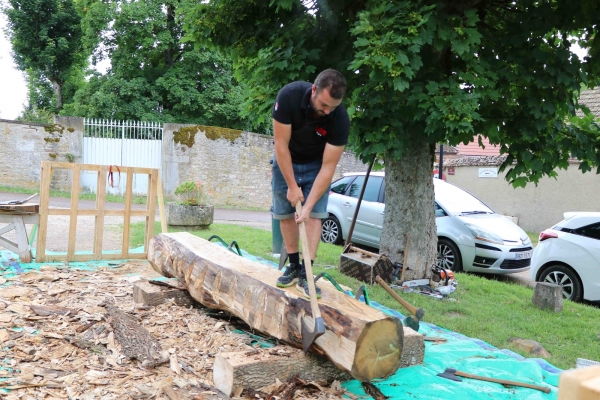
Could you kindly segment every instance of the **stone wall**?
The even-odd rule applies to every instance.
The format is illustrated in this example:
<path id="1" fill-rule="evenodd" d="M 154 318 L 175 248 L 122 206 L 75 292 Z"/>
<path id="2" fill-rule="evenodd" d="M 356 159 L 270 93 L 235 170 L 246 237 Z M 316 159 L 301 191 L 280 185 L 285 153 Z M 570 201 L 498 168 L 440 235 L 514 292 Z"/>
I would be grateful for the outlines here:
<path id="1" fill-rule="evenodd" d="M 176 124 L 164 124 L 162 162 L 162 179 L 165 193 L 172 196 L 175 189 L 180 183 L 190 180 L 202 182 L 209 194 L 209 201 L 218 206 L 253 208 L 269 210 L 271 202 L 271 166 L 269 162 L 273 156 L 273 137 L 264 135 L 221 128 Z M 20 188 L 39 189 L 42 161 L 53 161 L 66 162 L 73 157 L 75 162 L 83 162 L 83 118 L 71 117 L 55 117 L 55 124 L 47 125 L 0 120 L 0 185 Z M 366 166 L 351 153 L 345 152 L 339 164 L 335 176 L 339 177 L 343 172 L 366 171 Z M 51 189 L 70 191 L 72 179 L 70 170 L 58 170 L 53 173 Z"/>
<path id="2" fill-rule="evenodd" d="M 41 166 L 41 161 L 67 161 L 67 155 L 73 155 L 76 160 L 81 160 L 83 135 L 83 118 L 56 117 L 54 124 L 46 125 L 7 120 L 0 120 L 0 185 L 21 188 L 36 189 L 40 188 Z M 58 190 L 71 190 L 71 177 L 69 171 L 58 171 L 53 174 L 50 188 Z"/>
<path id="3" fill-rule="evenodd" d="M 166 195 L 172 195 L 177 185 L 188 180 L 201 181 L 210 193 L 210 202 L 216 205 L 269 210 L 271 202 L 271 166 L 269 162 L 273 156 L 273 137 L 269 136 L 220 128 L 175 124 L 164 124 L 162 179 Z M 448 181 L 474 194 L 499 213 L 516 216 L 521 227 L 530 232 L 538 232 L 551 226 L 562 219 L 565 211 L 600 211 L 597 198 L 600 191 L 600 174 L 579 172 L 577 163 L 572 163 L 568 170 L 557 170 L 559 179 L 544 178 L 536 185 L 529 183 L 525 189 L 510 186 L 502 173 L 496 178 L 478 178 L 479 168 L 500 166 L 503 157 L 463 157 L 444 162 L 444 172 Z M 83 118 L 57 117 L 53 125 L 44 125 L 5 120 L 0 120 L 0 186 L 39 189 L 42 161 L 67 161 L 73 155 L 75 162 L 82 162 Z M 338 164 L 334 179 L 346 172 L 366 171 L 367 167 L 353 153 L 346 151 Z M 51 184 L 52 189 L 69 191 L 71 187 L 70 171 L 60 170 L 54 173 Z M 447 174 L 450 166 L 454 167 L 454 175 Z"/>
<path id="4" fill-rule="evenodd" d="M 479 177 L 480 168 L 499 167 L 504 158 L 499 157 L 465 157 L 444 164 L 444 171 L 447 181 L 460 187 L 476 196 L 497 212 L 506 215 L 518 217 L 518 225 L 528 232 L 538 233 L 553 226 L 564 218 L 562 213 L 570 211 L 600 211 L 600 204 L 598 198 L 600 191 L 600 176 L 594 172 L 582 173 L 579 169 L 579 163 L 572 161 L 567 170 L 556 169 L 558 175 L 557 179 L 545 177 L 541 179 L 537 186 L 531 182 L 524 188 L 514 188 L 505 180 L 505 173 L 499 173 L 497 178 Z M 454 176 L 448 173 L 448 166 L 454 166 Z"/>
<path id="5" fill-rule="evenodd" d="M 163 159 L 162 166 L 164 191 L 171 196 L 180 183 L 191 180 L 202 182 L 208 192 L 211 203 L 222 206 L 269 209 L 271 204 L 271 160 L 274 154 L 273 137 L 254 133 L 219 128 L 177 124 L 165 124 L 163 136 Z M 366 171 L 366 166 L 351 153 L 345 152 L 337 168 L 335 177 L 339 177 L 343 172 Z"/>

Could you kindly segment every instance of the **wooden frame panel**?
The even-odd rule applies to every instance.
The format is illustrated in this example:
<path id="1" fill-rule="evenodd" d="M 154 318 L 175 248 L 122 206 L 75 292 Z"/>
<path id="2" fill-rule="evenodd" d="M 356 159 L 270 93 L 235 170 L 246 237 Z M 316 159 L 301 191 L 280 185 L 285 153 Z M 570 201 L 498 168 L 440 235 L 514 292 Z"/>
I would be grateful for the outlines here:
<path id="1" fill-rule="evenodd" d="M 146 259 L 149 240 L 154 234 L 154 227 L 157 191 L 161 190 L 158 196 L 162 231 L 166 232 L 162 191 L 158 169 L 134 167 L 119 167 L 121 174 L 127 174 L 127 184 L 125 198 L 125 206 L 123 210 L 105 210 L 106 186 L 109 169 L 108 165 L 79 164 L 43 161 L 40 188 L 40 196 L 39 227 L 37 241 L 36 262 L 67 261 L 110 260 L 121 259 Z M 53 215 L 69 215 L 69 234 L 67 254 L 46 255 L 46 240 L 48 224 L 48 218 Z M 49 209 L 50 188 L 52 173 L 58 169 L 65 169 L 73 171 L 71 194 L 71 209 Z M 102 246 L 105 216 L 124 216 L 123 240 L 120 253 L 103 253 Z M 78 204 L 80 175 L 82 171 L 98 172 L 95 210 L 78 210 Z M 75 254 L 75 247 L 77 216 L 94 216 L 94 235 L 93 248 L 89 254 Z M 133 174 L 148 174 L 148 192 L 145 210 L 131 210 Z M 129 239 L 131 219 L 134 216 L 144 216 L 146 224 L 143 253 L 129 253 Z"/>

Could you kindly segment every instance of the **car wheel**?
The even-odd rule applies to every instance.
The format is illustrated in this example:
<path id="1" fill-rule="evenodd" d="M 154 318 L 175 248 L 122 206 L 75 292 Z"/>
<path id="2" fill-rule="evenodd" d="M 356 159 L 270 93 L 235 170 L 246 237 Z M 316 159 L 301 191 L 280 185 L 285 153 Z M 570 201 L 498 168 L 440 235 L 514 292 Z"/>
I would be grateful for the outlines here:
<path id="1" fill-rule="evenodd" d="M 336 217 L 332 215 L 322 220 L 322 227 L 321 240 L 326 243 L 329 243 L 338 245 L 342 243 L 343 241 L 341 225 Z"/>
<path id="2" fill-rule="evenodd" d="M 543 271 L 538 281 L 541 282 L 545 282 L 560 285 L 563 287 L 563 298 L 577 302 L 581 301 L 582 295 L 582 285 L 576 273 L 571 269 L 564 265 L 556 264 L 550 266 Z"/>
<path id="3" fill-rule="evenodd" d="M 444 269 L 449 269 L 455 272 L 462 271 L 462 261 L 460 252 L 456 245 L 451 241 L 447 239 L 439 239 L 437 246 L 437 265 Z"/>

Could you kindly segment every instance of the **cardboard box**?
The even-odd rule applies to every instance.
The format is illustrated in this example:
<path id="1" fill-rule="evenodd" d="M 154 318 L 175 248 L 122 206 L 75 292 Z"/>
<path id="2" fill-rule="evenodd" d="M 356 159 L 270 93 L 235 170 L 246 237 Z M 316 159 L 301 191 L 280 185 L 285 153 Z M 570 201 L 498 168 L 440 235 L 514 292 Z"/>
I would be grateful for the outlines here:
<path id="1" fill-rule="evenodd" d="M 394 275 L 394 266 L 390 260 L 385 256 L 374 257 L 366 255 L 362 253 L 350 251 L 341 255 L 339 268 L 340 272 L 372 285 L 376 283 L 375 279 L 378 274 L 386 283 L 392 283 L 397 279 Z"/>

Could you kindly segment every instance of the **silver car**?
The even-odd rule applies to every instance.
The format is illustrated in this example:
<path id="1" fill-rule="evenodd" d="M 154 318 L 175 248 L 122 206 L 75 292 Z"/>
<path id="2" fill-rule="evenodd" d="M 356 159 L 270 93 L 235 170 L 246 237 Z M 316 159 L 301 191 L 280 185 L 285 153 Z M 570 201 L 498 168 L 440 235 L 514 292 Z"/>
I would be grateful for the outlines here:
<path id="1" fill-rule="evenodd" d="M 529 269 L 533 250 L 531 242 L 527 234 L 510 220 L 496 213 L 480 200 L 456 186 L 434 178 L 435 198 L 435 210 L 438 241 L 438 265 L 454 271 L 468 271 L 498 274 L 518 273 Z M 332 183 L 328 204 L 328 218 L 324 219 L 321 238 L 325 243 L 341 244 L 346 238 L 365 178 L 365 173 L 350 173 Z M 385 185 L 384 172 L 372 172 L 368 180 L 352 237 L 352 242 L 378 248 L 382 229 L 385 207 Z"/>

